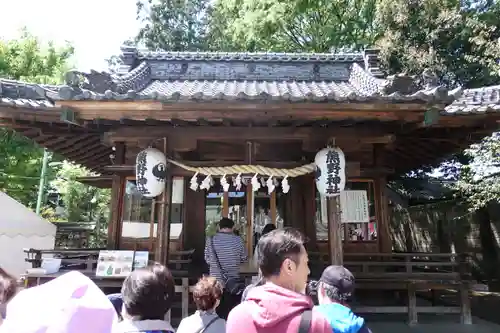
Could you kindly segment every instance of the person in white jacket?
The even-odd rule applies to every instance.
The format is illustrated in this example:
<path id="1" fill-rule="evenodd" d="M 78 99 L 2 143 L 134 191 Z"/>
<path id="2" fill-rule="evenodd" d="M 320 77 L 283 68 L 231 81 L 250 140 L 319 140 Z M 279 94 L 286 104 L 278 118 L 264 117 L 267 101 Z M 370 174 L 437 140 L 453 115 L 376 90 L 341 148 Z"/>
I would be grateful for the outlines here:
<path id="1" fill-rule="evenodd" d="M 215 311 L 220 302 L 223 290 L 222 284 L 213 277 L 202 277 L 193 289 L 193 298 L 197 308 L 197 311 L 192 315 L 182 320 L 176 332 L 177 333 L 225 333 L 226 329 L 226 321 L 218 316 Z"/>

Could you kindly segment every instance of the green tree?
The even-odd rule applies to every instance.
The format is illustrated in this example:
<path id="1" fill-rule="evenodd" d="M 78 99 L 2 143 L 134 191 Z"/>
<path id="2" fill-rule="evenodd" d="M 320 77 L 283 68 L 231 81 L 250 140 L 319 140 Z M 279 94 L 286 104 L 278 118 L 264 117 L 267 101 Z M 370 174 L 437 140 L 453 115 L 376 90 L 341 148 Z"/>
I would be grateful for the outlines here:
<path id="1" fill-rule="evenodd" d="M 78 181 L 78 178 L 83 177 L 91 176 L 87 169 L 64 160 L 58 167 L 58 171 L 50 184 L 51 189 L 60 195 L 63 203 L 64 212 L 61 217 L 52 215 L 56 219 L 75 222 L 96 222 L 101 229 L 100 234 L 105 234 L 105 230 L 110 212 L 110 201 L 111 193 L 109 189 L 102 189 L 85 185 Z"/>
<path id="2" fill-rule="evenodd" d="M 495 133 L 494 135 L 487 137 L 477 144 L 473 145 L 465 151 L 465 155 L 469 157 L 470 163 L 462 165 L 459 179 L 456 184 L 456 188 L 459 192 L 460 196 L 469 203 L 470 210 L 475 211 L 485 207 L 490 203 L 494 201 L 498 201 L 500 197 L 500 133 Z"/>
<path id="3" fill-rule="evenodd" d="M 136 42 L 143 44 L 149 49 L 154 50 L 181 51 L 201 51 L 207 49 L 206 37 L 207 29 L 207 13 L 209 9 L 209 0 L 186 0 L 182 1 L 174 0 L 161 0 L 157 1 L 149 0 L 139 0 L 137 3 L 137 19 L 143 24 L 136 38 Z"/>
<path id="4" fill-rule="evenodd" d="M 16 39 L 8 40 L 0 40 L 0 77 L 8 79 L 19 80 L 29 82 L 55 84 L 63 82 L 63 77 L 65 73 L 69 68 L 68 63 L 74 52 L 73 47 L 69 44 L 61 48 L 56 48 L 52 42 L 43 45 L 36 37 L 25 30 L 22 30 L 20 37 Z"/>
<path id="5" fill-rule="evenodd" d="M 461 85 L 467 87 L 477 87 L 494 84 L 499 81 L 499 72 L 498 56 L 500 52 L 500 2 L 469 2 L 467 7 L 462 6 L 464 2 L 457 0 L 427 0 L 417 1 L 395 0 L 381 0 L 377 7 L 377 26 L 384 33 L 377 43 L 381 48 L 386 68 L 390 73 L 405 72 L 411 74 L 421 74 L 424 69 L 429 68 L 440 77 L 442 82 L 452 86 Z"/>
<path id="6" fill-rule="evenodd" d="M 74 51 L 70 44 L 60 48 L 56 48 L 53 43 L 42 44 L 36 37 L 23 30 L 19 38 L 12 40 L 0 41 L 0 78 L 10 79 L 31 82 L 57 84 L 63 82 L 63 77 L 69 66 L 70 59 Z M 33 208 L 36 203 L 44 150 L 32 141 L 7 128 L 0 128 L 0 160 L 0 190 L 6 193 L 27 206 Z M 44 206 L 42 215 L 50 219 L 63 219 L 71 221 L 93 221 L 107 219 L 107 211 L 110 199 L 109 191 L 92 188 L 77 182 L 75 178 L 90 175 L 87 170 L 66 161 L 59 163 L 63 159 L 55 154 L 51 156 L 52 163 L 48 170 L 45 192 L 49 190 L 60 192 L 64 203 L 64 216 L 55 216 L 53 209 Z"/>
<path id="7" fill-rule="evenodd" d="M 62 82 L 63 74 L 67 69 L 68 61 L 73 53 L 73 49 L 70 45 L 60 48 L 56 48 L 53 43 L 43 44 L 34 36 L 23 29 L 18 39 L 8 40 L 0 40 L 0 78 L 42 83 L 49 83 L 53 84 Z M 0 153 L 3 158 L 0 161 L 0 189 L 29 207 L 35 207 L 43 153 L 43 149 L 33 142 L 11 130 L 4 128 L 0 128 Z"/>
<path id="8" fill-rule="evenodd" d="M 211 17 L 209 33 L 210 39 L 210 45 L 217 45 L 222 50 L 292 52 L 327 52 L 343 49 L 354 50 L 361 49 L 374 43 L 378 34 L 375 24 L 375 11 L 377 0 L 340 0 L 336 1 L 318 0 L 216 0 Z"/>

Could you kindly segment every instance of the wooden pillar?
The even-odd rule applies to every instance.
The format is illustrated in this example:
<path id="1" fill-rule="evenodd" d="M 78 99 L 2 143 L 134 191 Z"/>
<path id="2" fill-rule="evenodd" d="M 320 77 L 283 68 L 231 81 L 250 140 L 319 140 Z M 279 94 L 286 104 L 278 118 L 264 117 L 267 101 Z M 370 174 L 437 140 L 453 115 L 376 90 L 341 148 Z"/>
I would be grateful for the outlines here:
<path id="1" fill-rule="evenodd" d="M 227 218 L 229 214 L 229 193 L 227 192 L 223 192 L 222 212 L 222 217 L 223 217 Z"/>
<path id="2" fill-rule="evenodd" d="M 328 233 L 328 241 L 330 261 L 332 265 L 343 265 L 343 247 L 341 233 L 340 199 L 340 197 L 338 196 L 327 198 L 327 211 Z M 330 138 L 328 145 L 332 147 L 335 146 L 335 138 Z M 346 178 L 347 176 L 347 162 L 346 164 Z"/>
<path id="3" fill-rule="evenodd" d="M 385 176 L 380 176 L 374 179 L 374 188 L 377 230 L 378 241 L 379 247 L 379 251 L 385 253 L 390 253 L 392 250 L 392 242 L 390 230 L 389 209 L 389 201 L 386 192 L 387 181 Z M 382 167 L 385 163 L 385 148 L 383 144 L 374 144 L 374 165 L 377 167 Z"/>
<path id="4" fill-rule="evenodd" d="M 155 244 L 154 239 L 155 241 L 154 232 L 154 226 L 156 218 L 156 200 L 154 197 L 152 200 L 151 209 L 150 222 L 149 239 L 149 243 L 148 250 L 152 252 L 153 252 L 155 248 Z"/>
<path id="5" fill-rule="evenodd" d="M 328 240 L 329 252 L 330 260 L 332 265 L 343 265 L 343 247 L 341 235 L 340 207 L 340 198 L 337 196 L 333 197 L 327 198 L 327 208 L 328 230 Z"/>
<path id="6" fill-rule="evenodd" d="M 254 226 L 254 194 L 250 180 L 246 186 L 247 219 L 246 242 L 247 247 L 247 251 L 249 258 L 253 258 Z M 252 165 L 254 160 L 255 150 L 254 144 L 251 142 L 246 142 L 245 161 L 246 165 Z"/>
<path id="7" fill-rule="evenodd" d="M 160 263 L 166 265 L 168 261 L 168 257 L 170 238 L 170 213 L 172 189 L 172 184 L 173 180 L 171 172 L 171 167 L 167 167 L 164 192 L 160 195 L 160 199 L 156 202 L 159 204 L 158 211 L 158 216 L 157 239 L 155 254 L 155 261 Z M 167 156 L 168 150 L 166 137 L 163 141 L 163 151 Z"/>
<path id="8" fill-rule="evenodd" d="M 246 211 L 247 217 L 246 240 L 247 252 L 249 257 L 252 258 L 253 256 L 253 241 L 254 237 L 253 228 L 254 203 L 254 199 L 252 185 L 249 180 L 248 186 L 247 184 L 246 189 L 246 201 L 247 207 Z"/>
<path id="9" fill-rule="evenodd" d="M 107 249 L 114 250 L 119 249 L 122 229 L 123 219 L 122 220 L 125 188 L 125 184 L 126 180 L 124 175 L 119 174 L 114 174 L 112 178 L 111 201 L 111 205 L 110 220 L 108 226 Z M 125 156 L 126 148 L 124 142 L 118 142 L 115 146 L 115 160 L 117 164 L 125 164 Z"/>
<path id="10" fill-rule="evenodd" d="M 276 225 L 277 221 L 277 214 L 276 195 L 276 189 L 271 193 L 270 200 L 270 217 L 273 224 Z"/>

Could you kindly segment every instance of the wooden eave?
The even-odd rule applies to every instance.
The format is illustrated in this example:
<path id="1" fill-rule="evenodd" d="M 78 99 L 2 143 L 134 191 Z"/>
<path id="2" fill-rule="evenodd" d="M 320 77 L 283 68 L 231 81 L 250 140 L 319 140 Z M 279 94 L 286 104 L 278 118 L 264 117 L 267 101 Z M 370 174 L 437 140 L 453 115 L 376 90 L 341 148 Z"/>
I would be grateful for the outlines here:
<path id="1" fill-rule="evenodd" d="M 104 189 L 113 187 L 112 186 L 112 182 L 113 178 L 112 176 L 108 176 L 102 175 L 103 176 L 98 176 L 80 177 L 76 179 L 79 182 L 86 185 L 90 186 Z"/>
<path id="2" fill-rule="evenodd" d="M 116 172 L 104 167 L 112 165 L 113 146 L 120 141 L 127 145 L 126 162 L 132 164 L 138 151 L 161 138 L 168 138 L 173 158 L 199 166 L 218 163 L 223 165 L 244 163 L 244 143 L 249 140 L 258 142 L 264 165 L 294 166 L 311 162 L 316 151 L 323 148 L 328 138 L 335 137 L 338 143 L 346 152 L 347 158 L 360 162 L 363 170 L 373 167 L 375 145 L 384 146 L 384 164 L 380 173 L 403 172 L 444 159 L 451 154 L 459 151 L 497 130 L 500 113 L 475 115 L 440 116 L 434 124 L 424 125 L 423 118 L 428 106 L 421 104 L 408 104 L 366 105 L 357 103 L 337 104 L 310 103 L 306 104 L 283 103 L 279 104 L 207 103 L 164 104 L 157 102 L 72 101 L 61 103 L 58 107 L 48 110 L 0 107 L 0 125 L 11 128 L 46 148 L 95 171 L 109 174 Z M 67 123 L 61 115 L 65 109 L 75 113 L 77 122 Z M 294 152 L 287 155 L 287 150 Z"/>

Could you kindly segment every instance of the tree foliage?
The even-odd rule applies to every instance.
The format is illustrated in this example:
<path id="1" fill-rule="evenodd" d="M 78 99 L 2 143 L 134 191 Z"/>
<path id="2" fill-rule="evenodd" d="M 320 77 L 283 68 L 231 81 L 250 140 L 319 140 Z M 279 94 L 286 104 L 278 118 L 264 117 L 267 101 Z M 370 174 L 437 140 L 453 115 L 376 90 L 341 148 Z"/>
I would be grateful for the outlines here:
<path id="1" fill-rule="evenodd" d="M 376 0 L 340 0 L 336 1 L 320 0 L 219 0 L 215 2 L 211 24 L 211 44 L 219 44 L 222 51 L 227 50 L 290 52 L 328 52 L 341 49 L 360 49 L 373 44 L 378 35 L 375 24 L 375 18 Z"/>
<path id="2" fill-rule="evenodd" d="M 64 220 L 78 222 L 94 222 L 98 221 L 105 223 L 109 217 L 110 189 L 101 189 L 83 184 L 77 180 L 80 177 L 85 177 L 90 175 L 88 171 L 84 168 L 73 164 L 67 161 L 64 161 L 58 165 L 56 176 L 50 183 L 51 189 L 60 195 L 64 209 L 62 216 Z"/>
<path id="3" fill-rule="evenodd" d="M 500 199 L 500 132 L 495 134 L 482 140 L 480 143 L 473 145 L 465 151 L 465 155 L 470 158 L 470 163 L 466 164 L 462 166 L 459 178 L 455 186 L 462 198 L 469 203 L 470 210 L 474 211 L 486 207 L 489 203 Z"/>
<path id="4" fill-rule="evenodd" d="M 69 69 L 68 62 L 74 52 L 74 48 L 70 45 L 57 49 L 51 41 L 44 46 L 36 37 L 23 29 L 19 38 L 10 40 L 0 40 L 0 77 L 8 79 L 19 80 L 29 82 L 53 84 L 61 83 L 65 72 Z"/>
<path id="5" fill-rule="evenodd" d="M 391 73 L 405 72 L 411 74 L 421 74 L 425 68 L 430 69 L 440 77 L 443 83 L 453 86 L 477 87 L 493 84 L 499 80 L 498 56 L 500 52 L 500 17 L 500 6 L 498 2 L 488 7 L 483 3 L 482 11 L 472 7 L 463 7 L 463 2 L 456 0 L 427 0 L 417 1 L 395 0 L 382 0 L 377 7 L 377 25 L 384 33 L 377 43 L 382 51 L 386 69 Z"/>
<path id="6" fill-rule="evenodd" d="M 69 45 L 62 48 L 57 48 L 51 43 L 44 45 L 34 36 L 23 29 L 18 39 L 8 40 L 0 40 L 0 78 L 42 83 L 60 83 L 64 73 L 68 67 L 68 61 L 73 53 L 73 48 Z M 39 180 L 42 165 L 43 149 L 30 140 L 17 134 L 13 131 L 5 128 L 0 128 L 0 168 L 0 189 L 29 207 L 34 207 L 36 203 Z M 49 170 L 49 177 L 53 176 Z"/>
<path id="7" fill-rule="evenodd" d="M 154 50 L 183 51 L 199 51 L 207 49 L 206 34 L 207 20 L 210 0 L 186 0 L 182 1 L 174 0 L 139 0 L 137 3 L 137 18 L 143 24 L 136 38 L 136 42 L 143 44 L 149 49 Z"/>
<path id="8" fill-rule="evenodd" d="M 71 57 L 74 51 L 72 45 L 67 45 L 61 48 L 56 48 L 53 43 L 44 44 L 24 29 L 18 39 L 0 41 L 0 78 L 40 83 L 57 84 L 63 82 L 63 77 L 69 66 Z M 38 193 L 44 150 L 35 143 L 11 130 L 4 128 L 0 128 L 0 184 L 0 190 L 8 194 L 28 207 L 35 208 Z M 46 175 L 45 192 L 52 191 L 60 192 L 64 203 L 64 212 L 62 217 L 71 221 L 85 221 L 93 219 L 102 219 L 107 214 L 106 210 L 110 199 L 109 191 L 91 188 L 77 182 L 75 178 L 79 176 L 88 176 L 89 172 L 68 162 L 62 162 L 60 157 L 51 154 L 51 163 Z M 42 211 L 44 216 L 50 219 L 62 219 L 56 215 L 53 208 L 45 206 Z"/>

